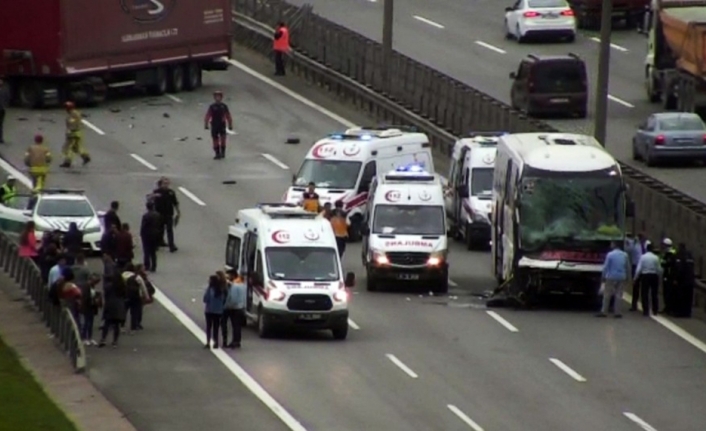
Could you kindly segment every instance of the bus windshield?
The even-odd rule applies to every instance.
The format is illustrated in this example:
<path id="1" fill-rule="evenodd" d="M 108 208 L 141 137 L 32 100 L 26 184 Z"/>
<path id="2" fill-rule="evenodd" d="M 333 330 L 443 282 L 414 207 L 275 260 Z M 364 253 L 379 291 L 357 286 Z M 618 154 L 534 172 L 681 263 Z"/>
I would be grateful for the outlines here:
<path id="1" fill-rule="evenodd" d="M 519 204 L 519 217 L 521 248 L 526 251 L 540 251 L 549 247 L 558 247 L 566 249 L 596 245 L 623 240 L 625 231 L 625 194 L 619 172 L 613 169 L 606 171 L 598 171 L 594 173 L 552 173 L 551 177 L 532 176 L 522 179 Z"/>
<path id="2" fill-rule="evenodd" d="M 294 185 L 303 187 L 313 182 L 317 188 L 340 189 L 354 189 L 356 185 L 361 167 L 362 162 L 324 160 L 306 159 L 302 165 L 296 177 Z"/>

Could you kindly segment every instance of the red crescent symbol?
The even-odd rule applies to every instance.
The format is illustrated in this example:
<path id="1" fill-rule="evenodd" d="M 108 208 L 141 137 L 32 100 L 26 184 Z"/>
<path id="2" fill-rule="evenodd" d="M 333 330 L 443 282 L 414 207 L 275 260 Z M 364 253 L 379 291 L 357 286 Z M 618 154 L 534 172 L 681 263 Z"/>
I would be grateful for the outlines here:
<path id="1" fill-rule="evenodd" d="M 395 202 L 399 201 L 401 197 L 401 193 L 399 191 L 395 190 L 390 190 L 392 191 L 388 191 L 385 195 L 385 199 L 389 202 Z"/>
<path id="2" fill-rule="evenodd" d="M 284 244 L 289 242 L 290 238 L 289 233 L 283 230 L 278 230 L 274 232 L 273 233 L 271 237 L 274 242 L 280 244 Z"/>
<path id="3" fill-rule="evenodd" d="M 353 145 L 355 146 L 348 147 L 343 150 L 344 155 L 349 156 L 354 156 L 360 153 L 360 149 L 357 145 Z"/>
<path id="4" fill-rule="evenodd" d="M 304 235 L 305 238 L 312 241 L 315 241 L 319 239 L 319 235 L 315 232 L 311 231 L 307 231 Z"/>
<path id="5" fill-rule="evenodd" d="M 333 149 L 331 147 L 332 144 L 328 143 L 324 143 L 316 146 L 312 149 L 312 157 L 319 159 L 325 159 L 329 157 L 333 153 Z"/>

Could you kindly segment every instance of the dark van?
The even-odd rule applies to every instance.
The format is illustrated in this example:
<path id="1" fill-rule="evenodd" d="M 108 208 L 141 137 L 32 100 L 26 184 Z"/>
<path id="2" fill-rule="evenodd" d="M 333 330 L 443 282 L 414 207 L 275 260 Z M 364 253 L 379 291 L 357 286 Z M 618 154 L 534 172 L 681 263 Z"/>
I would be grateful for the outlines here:
<path id="1" fill-rule="evenodd" d="M 570 54 L 563 56 L 544 56 L 530 55 L 521 62 L 518 71 L 510 74 L 512 81 L 511 98 L 512 108 L 526 112 L 529 115 L 563 115 L 570 114 L 580 118 L 585 118 L 587 114 L 588 92 L 587 75 L 585 62 L 575 54 Z"/>

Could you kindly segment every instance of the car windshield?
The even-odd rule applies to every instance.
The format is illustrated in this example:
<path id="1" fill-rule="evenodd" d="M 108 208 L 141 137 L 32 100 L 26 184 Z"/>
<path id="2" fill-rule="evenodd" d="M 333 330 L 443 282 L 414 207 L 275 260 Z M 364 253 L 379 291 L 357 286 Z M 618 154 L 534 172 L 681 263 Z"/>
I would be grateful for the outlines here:
<path id="1" fill-rule="evenodd" d="M 265 250 L 269 277 L 273 280 L 302 281 L 340 281 L 340 275 L 337 252 L 334 248 L 312 247 L 270 247 Z"/>
<path id="2" fill-rule="evenodd" d="M 521 244 L 522 249 L 528 251 L 540 251 L 548 246 L 559 245 L 563 248 L 584 247 L 588 245 L 623 240 L 625 228 L 625 198 L 620 177 L 616 171 L 597 171 L 601 174 L 582 176 L 554 175 L 550 177 L 533 177 L 523 179 L 521 188 L 519 217 Z"/>
<path id="3" fill-rule="evenodd" d="M 319 188 L 340 189 L 351 189 L 355 188 L 361 167 L 363 162 L 339 161 L 306 159 L 296 176 L 294 186 L 305 186 L 312 182 Z"/>
<path id="4" fill-rule="evenodd" d="M 583 64 L 577 61 L 550 61 L 543 63 L 538 63 L 532 72 L 534 87 L 532 91 L 536 93 L 582 93 L 586 91 L 585 74 Z"/>
<path id="5" fill-rule="evenodd" d="M 682 116 L 677 116 L 664 118 L 659 120 L 659 129 L 662 131 L 702 131 L 706 129 L 702 120 L 697 116 L 686 115 Z"/>
<path id="6" fill-rule="evenodd" d="M 471 195 L 490 199 L 492 194 L 493 180 L 493 176 L 494 168 L 474 168 L 471 173 Z"/>
<path id="7" fill-rule="evenodd" d="M 433 235 L 437 236 L 446 234 L 445 223 L 445 214 L 443 206 L 435 206 L 429 205 L 425 206 L 415 205 L 376 205 L 374 211 L 373 227 L 372 232 L 376 234 L 401 235 Z"/>
<path id="8" fill-rule="evenodd" d="M 93 209 L 87 201 L 83 200 L 46 199 L 42 199 L 37 206 L 36 215 L 44 217 L 91 217 L 95 215 Z"/>
<path id="9" fill-rule="evenodd" d="M 528 3 L 529 8 L 551 8 L 568 7 L 568 4 L 563 0 L 529 0 Z"/>

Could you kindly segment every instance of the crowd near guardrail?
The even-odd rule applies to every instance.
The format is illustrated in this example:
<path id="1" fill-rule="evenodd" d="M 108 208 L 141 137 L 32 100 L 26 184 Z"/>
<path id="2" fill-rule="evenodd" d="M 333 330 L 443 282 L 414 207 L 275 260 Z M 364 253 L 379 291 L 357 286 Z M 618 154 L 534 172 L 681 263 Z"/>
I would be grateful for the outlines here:
<path id="1" fill-rule="evenodd" d="M 235 42 L 265 55 L 271 55 L 273 27 L 280 21 L 289 22 L 293 51 L 288 62 L 289 70 L 357 107 L 381 122 L 412 125 L 428 134 L 437 157 L 447 162 L 455 139 L 472 131 L 506 130 L 513 133 L 559 131 L 548 124 L 531 118 L 482 92 L 397 52 L 393 56 L 389 65 L 392 79 L 385 81 L 383 71 L 383 50 L 381 44 L 314 14 L 310 6 L 303 8 L 278 0 L 233 0 L 233 33 Z M 637 210 L 632 232 L 643 232 L 654 241 L 668 237 L 676 243 L 684 243 L 694 256 L 697 285 L 696 306 L 706 311 L 706 282 L 701 280 L 706 274 L 706 205 L 626 164 L 620 163 Z"/>
<path id="2" fill-rule="evenodd" d="M 5 233 L 0 231 L 0 268 L 24 290 L 54 338 L 58 343 L 60 349 L 68 355 L 76 372 L 83 372 L 86 367 L 86 352 L 80 336 L 79 327 L 71 312 L 65 307 L 55 305 L 50 301 L 47 288 L 43 280 L 39 269 L 33 260 L 19 256 L 17 242 Z"/>

